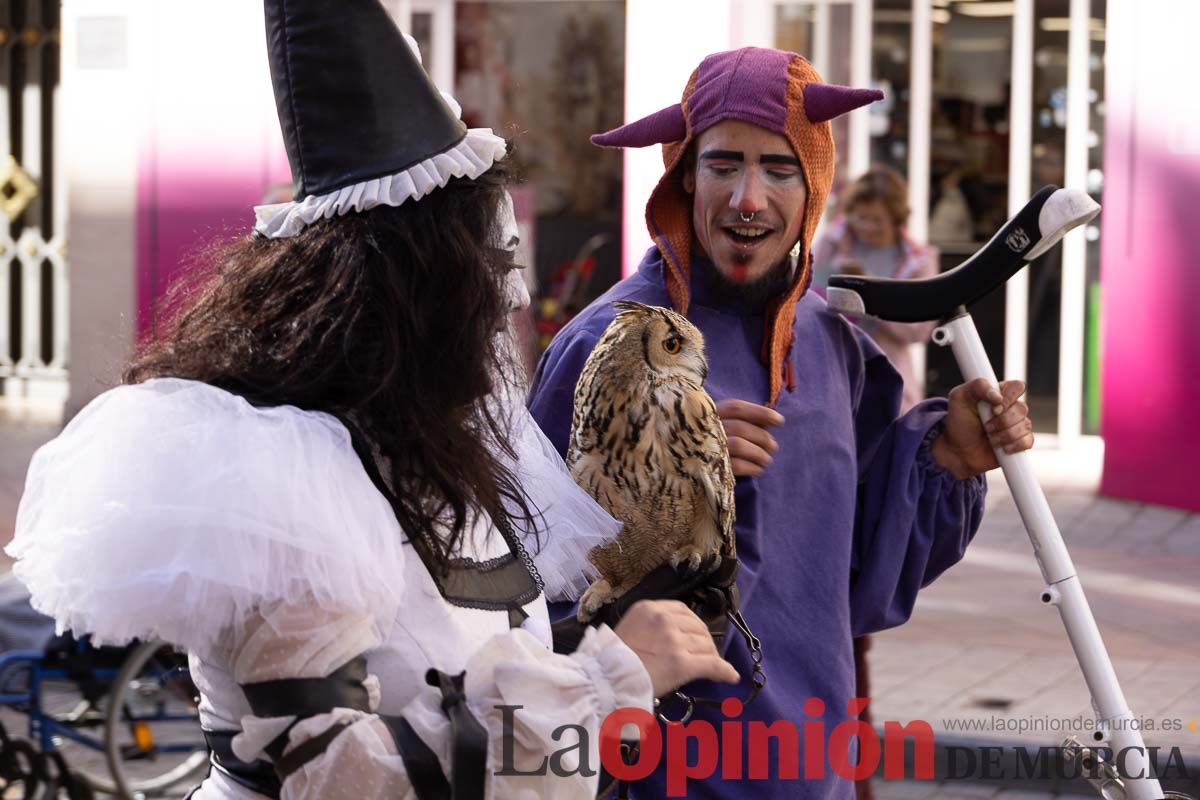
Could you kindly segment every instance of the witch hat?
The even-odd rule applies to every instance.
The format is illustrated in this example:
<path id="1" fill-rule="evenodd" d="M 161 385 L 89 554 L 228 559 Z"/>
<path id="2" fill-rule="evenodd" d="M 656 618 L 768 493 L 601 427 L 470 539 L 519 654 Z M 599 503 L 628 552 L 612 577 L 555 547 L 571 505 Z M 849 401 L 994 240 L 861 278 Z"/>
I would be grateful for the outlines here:
<path id="1" fill-rule="evenodd" d="M 476 178 L 505 156 L 506 143 L 489 129 L 468 129 L 459 118 L 458 104 L 438 91 L 421 65 L 414 40 L 402 34 L 378 0 L 265 0 L 267 47 L 277 109 L 293 179 L 294 202 L 256 207 L 256 233 L 272 238 L 292 236 L 314 221 L 384 204 L 395 206 L 424 196 L 456 177 Z"/>

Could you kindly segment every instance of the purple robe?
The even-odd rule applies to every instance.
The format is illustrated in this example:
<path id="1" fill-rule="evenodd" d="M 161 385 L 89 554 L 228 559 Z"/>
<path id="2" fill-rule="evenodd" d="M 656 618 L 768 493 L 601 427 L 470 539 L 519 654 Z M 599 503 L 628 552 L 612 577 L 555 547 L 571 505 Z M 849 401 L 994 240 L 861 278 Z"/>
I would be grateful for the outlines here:
<path id="1" fill-rule="evenodd" d="M 804 722 L 817 722 L 803 711 L 804 701 L 814 696 L 825 702 L 824 737 L 843 721 L 855 686 L 852 637 L 898 625 L 909 618 L 919 590 L 960 559 L 981 521 L 986 484 L 982 476 L 961 482 L 935 463 L 929 448 L 947 411 L 945 399 L 927 400 L 897 419 L 903 382 L 877 346 L 862 332 L 827 309 L 823 299 L 810 291 L 797 303 L 791 359 L 796 389 L 783 388 L 776 407 L 786 421 L 771 431 L 780 446 L 763 476 L 737 479 L 735 498 L 740 597 L 745 618 L 763 643 L 767 686 L 739 718 L 741 722 L 791 720 L 800 732 L 800 780 L 779 780 L 779 758 L 772 743 L 769 780 L 724 781 L 720 775 L 688 783 L 689 798 L 851 798 L 855 785 L 835 776 L 827 764 L 824 780 L 804 781 Z M 615 314 L 611 303 L 623 298 L 670 308 L 659 253 L 652 248 L 637 270 L 588 307 L 558 334 L 539 363 L 529 401 L 530 411 L 559 451 L 565 455 L 571 423 L 574 387 L 587 357 Z M 705 259 L 693 258 L 689 318 L 704 334 L 710 370 L 705 388 L 718 401 L 735 398 L 763 404 L 768 396 L 768 375 L 758 355 L 765 325 L 762 309 L 744 308 L 710 289 L 705 278 L 715 268 Z M 725 655 L 744 677 L 751 673 L 745 641 L 731 628 Z M 746 696 L 746 680 L 736 687 L 697 682 L 688 691 L 703 697 Z M 664 769 L 633 788 L 637 798 L 666 797 Z M 699 707 L 696 716 L 711 721 L 720 732 L 720 709 Z M 748 731 L 743 727 L 743 775 L 746 771 Z"/>

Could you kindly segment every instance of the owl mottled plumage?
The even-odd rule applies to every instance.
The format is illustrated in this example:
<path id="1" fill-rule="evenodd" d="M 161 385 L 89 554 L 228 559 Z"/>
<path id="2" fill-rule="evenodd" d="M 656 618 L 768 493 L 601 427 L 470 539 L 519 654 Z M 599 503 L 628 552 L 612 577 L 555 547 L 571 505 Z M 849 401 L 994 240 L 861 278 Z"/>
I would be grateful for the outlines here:
<path id="1" fill-rule="evenodd" d="M 587 620 L 600 606 L 636 585 L 646 573 L 665 563 L 687 563 L 694 569 L 710 555 L 734 556 L 734 482 L 724 430 L 713 401 L 702 386 L 708 371 L 702 333 L 677 312 L 628 301 L 613 303 L 618 312 L 586 362 L 576 387 L 567 465 L 576 481 L 625 526 L 616 541 L 593 549 L 589 557 L 601 574 L 580 601 L 580 617 Z"/>

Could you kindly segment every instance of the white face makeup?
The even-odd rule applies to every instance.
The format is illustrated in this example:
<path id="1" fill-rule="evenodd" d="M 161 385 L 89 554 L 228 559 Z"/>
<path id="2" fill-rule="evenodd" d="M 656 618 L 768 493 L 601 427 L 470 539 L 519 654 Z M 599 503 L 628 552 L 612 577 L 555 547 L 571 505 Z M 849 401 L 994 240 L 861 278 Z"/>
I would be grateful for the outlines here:
<path id="1" fill-rule="evenodd" d="M 512 199 L 508 192 L 505 192 L 498 217 L 498 228 L 493 246 L 508 253 L 515 253 L 520 242 Z M 519 311 L 530 307 L 531 300 L 523 274 L 523 268 L 510 269 L 504 276 L 504 292 L 509 304 L 510 311 Z"/>

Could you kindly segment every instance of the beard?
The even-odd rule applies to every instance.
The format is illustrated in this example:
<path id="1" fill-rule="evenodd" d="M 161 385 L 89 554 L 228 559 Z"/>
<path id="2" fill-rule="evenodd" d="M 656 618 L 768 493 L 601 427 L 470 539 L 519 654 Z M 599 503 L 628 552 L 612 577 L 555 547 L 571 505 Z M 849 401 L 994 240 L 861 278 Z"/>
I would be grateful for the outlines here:
<path id="1" fill-rule="evenodd" d="M 738 282 L 732 281 L 715 268 L 707 272 L 707 289 L 716 296 L 732 299 L 745 309 L 756 311 L 762 310 L 770 301 L 783 293 L 788 287 L 793 276 L 793 259 L 789 253 L 758 278 L 751 282 Z"/>

